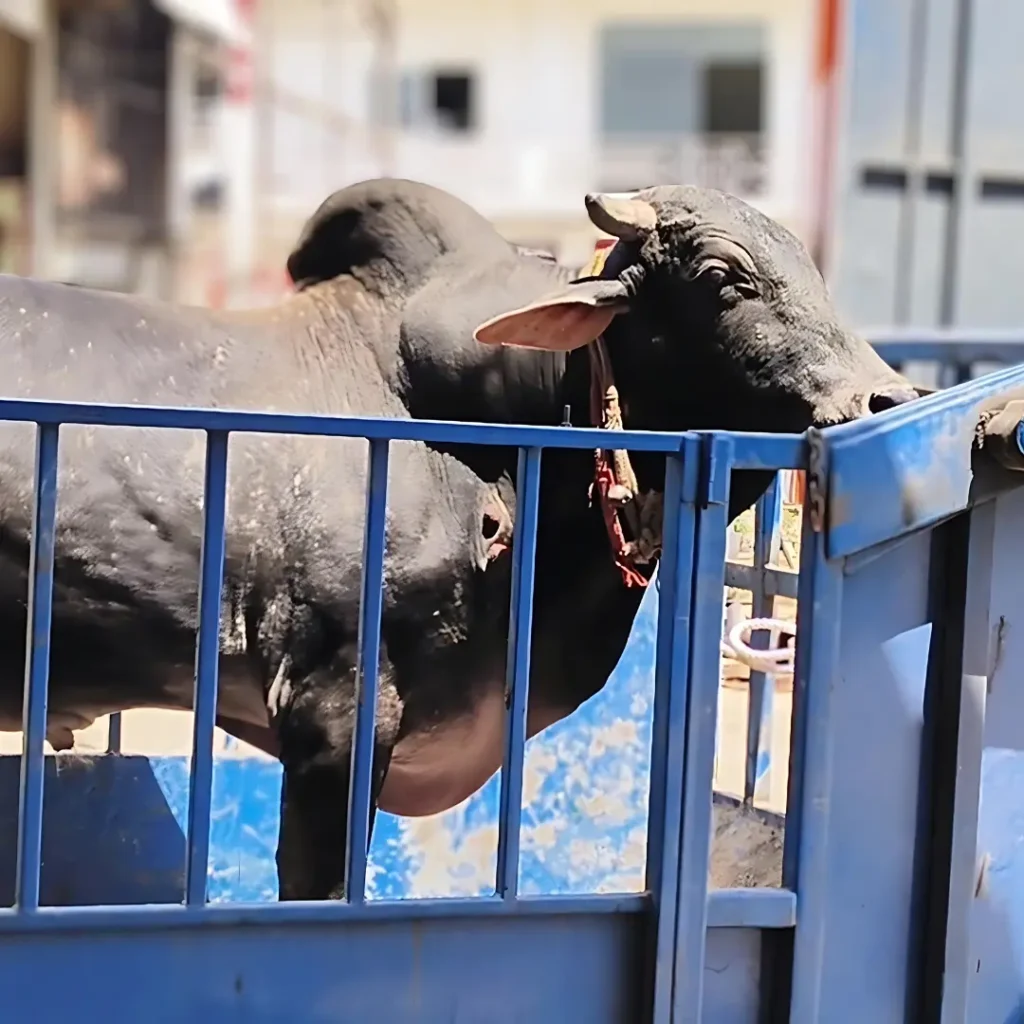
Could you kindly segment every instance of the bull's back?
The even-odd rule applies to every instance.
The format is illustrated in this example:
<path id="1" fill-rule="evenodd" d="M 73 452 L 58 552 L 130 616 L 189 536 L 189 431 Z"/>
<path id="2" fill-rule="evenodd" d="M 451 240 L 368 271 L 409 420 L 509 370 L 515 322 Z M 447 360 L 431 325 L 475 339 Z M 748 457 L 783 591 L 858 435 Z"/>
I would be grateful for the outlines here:
<path id="1" fill-rule="evenodd" d="M 203 310 L 163 304 L 133 297 L 0 274 L 0 392 L 1 396 L 91 402 L 207 405 L 214 397 L 215 381 L 209 372 L 218 358 L 224 362 L 237 342 Z"/>
<path id="2" fill-rule="evenodd" d="M 117 665 L 134 664 L 135 679 L 144 674 L 132 650 L 158 660 L 189 659 L 189 639 L 183 629 L 178 651 L 177 633 L 194 616 L 204 452 L 203 437 L 191 431 L 152 431 L 68 425 L 61 428 L 58 500 L 57 559 L 52 662 L 53 689 L 59 694 L 73 671 L 78 687 L 106 687 Z M 200 310 L 180 309 L 133 297 L 8 276 L 0 276 L 0 397 L 115 404 L 212 405 L 218 344 L 226 344 Z M 0 422 L 0 634 L 6 654 L 0 658 L 0 690 L 15 688 L 24 636 L 23 620 L 35 450 L 33 424 Z"/>

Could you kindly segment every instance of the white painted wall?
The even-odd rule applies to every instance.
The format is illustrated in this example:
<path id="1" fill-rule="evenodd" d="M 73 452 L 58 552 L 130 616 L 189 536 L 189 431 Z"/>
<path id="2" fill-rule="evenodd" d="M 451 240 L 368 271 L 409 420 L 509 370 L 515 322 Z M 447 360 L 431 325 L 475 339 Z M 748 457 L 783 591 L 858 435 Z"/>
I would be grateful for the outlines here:
<path id="1" fill-rule="evenodd" d="M 44 0 L 0 0 L 0 24 L 24 38 L 34 38 L 42 32 L 45 22 Z"/>
<path id="2" fill-rule="evenodd" d="M 411 131 L 398 134 L 390 167 L 374 154 L 368 129 L 370 37 L 357 5 L 320 0 L 261 0 L 276 9 L 266 17 L 274 29 L 264 51 L 265 65 L 280 89 L 320 106 L 317 116 L 284 112 L 279 103 L 264 128 L 271 134 L 267 195 L 274 209 L 304 218 L 333 188 L 386 171 L 432 183 L 456 193 L 509 230 L 554 236 L 580 229 L 583 193 L 597 187 L 595 154 L 599 95 L 599 31 L 607 21 L 763 21 L 768 35 L 767 92 L 768 188 L 757 204 L 802 234 L 808 221 L 811 173 L 814 0 L 636 0 L 627 11 L 617 0 L 398 0 L 398 63 L 403 69 L 470 66 L 478 70 L 478 130 L 472 137 Z"/>

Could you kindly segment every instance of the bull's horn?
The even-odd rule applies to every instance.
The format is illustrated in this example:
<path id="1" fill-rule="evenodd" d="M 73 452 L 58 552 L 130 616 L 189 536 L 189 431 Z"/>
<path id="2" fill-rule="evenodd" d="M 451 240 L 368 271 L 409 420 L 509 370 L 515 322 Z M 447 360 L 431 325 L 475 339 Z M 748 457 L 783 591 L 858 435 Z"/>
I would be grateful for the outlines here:
<path id="1" fill-rule="evenodd" d="M 585 201 L 589 217 L 597 228 L 624 241 L 632 241 L 653 230 L 657 222 L 656 210 L 647 202 L 634 196 L 592 193 L 587 195 Z"/>

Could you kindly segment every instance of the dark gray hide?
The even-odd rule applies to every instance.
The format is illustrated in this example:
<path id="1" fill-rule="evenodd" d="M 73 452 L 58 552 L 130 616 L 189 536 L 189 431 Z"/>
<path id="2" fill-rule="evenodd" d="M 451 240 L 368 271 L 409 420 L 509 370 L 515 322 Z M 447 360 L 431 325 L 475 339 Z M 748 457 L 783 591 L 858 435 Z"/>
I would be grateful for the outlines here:
<path id="1" fill-rule="evenodd" d="M 583 344 L 605 326 L 629 427 L 794 429 L 851 417 L 905 397 L 905 383 L 837 325 L 818 275 L 795 239 L 736 200 L 693 189 L 652 190 L 649 207 L 626 207 L 640 225 L 623 227 L 623 208 L 590 203 L 595 220 L 625 236 L 601 282 L 570 284 L 570 273 L 544 256 L 516 249 L 464 203 L 425 185 L 388 179 L 337 192 L 313 217 L 288 264 L 301 293 L 274 310 L 230 315 L 0 277 L 0 359 L 6 396 L 557 424 L 567 403 L 577 424 L 587 422 L 588 369 Z M 278 864 L 283 898 L 337 896 L 342 883 L 365 465 L 364 442 L 258 437 L 232 439 L 221 725 L 281 756 L 285 772 Z M 396 445 L 393 451 L 377 758 L 380 806 L 400 814 L 426 814 L 449 808 L 478 788 L 500 764 L 509 559 L 487 560 L 500 489 L 508 506 L 516 453 L 500 449 L 430 452 L 420 446 Z M 204 439 L 182 432 L 67 428 L 63 435 L 51 697 L 52 735 L 109 711 L 138 706 L 190 706 Z M 641 594 L 621 584 L 597 510 L 588 504 L 591 454 L 547 452 L 542 488 L 530 712 L 530 733 L 566 715 L 601 688 L 623 649 Z M 15 729 L 20 709 L 33 430 L 0 426 L 0 557 L 7 561 L 0 593 L 0 715 Z M 473 333 L 483 323 L 482 339 L 514 342 L 548 335 L 567 352 L 479 344 Z M 637 459 L 644 487 L 660 487 L 661 464 Z M 760 481 L 735 498 L 734 512 L 749 504 Z"/>

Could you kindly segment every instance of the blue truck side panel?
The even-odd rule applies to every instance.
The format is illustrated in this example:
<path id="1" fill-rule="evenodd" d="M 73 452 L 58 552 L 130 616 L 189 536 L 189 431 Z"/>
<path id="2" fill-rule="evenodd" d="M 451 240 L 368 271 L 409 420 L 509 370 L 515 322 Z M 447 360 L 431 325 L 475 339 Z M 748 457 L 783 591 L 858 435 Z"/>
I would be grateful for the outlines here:
<path id="1" fill-rule="evenodd" d="M 0 991 L 12 1019 L 323 1021 L 650 1021 L 725 1024 L 787 1018 L 795 1024 L 897 1024 L 938 995 L 943 1020 L 1002 1024 L 1020 1018 L 1024 873 L 1018 791 L 1024 779 L 1024 692 L 1017 678 L 1024 660 L 1014 628 L 1022 598 L 1024 492 L 1013 475 L 993 492 L 977 490 L 971 450 L 980 402 L 1024 384 L 1024 370 L 1016 368 L 866 422 L 799 439 L 720 435 L 623 435 L 623 444 L 683 458 L 670 475 L 674 521 L 671 593 L 643 642 L 671 658 L 658 672 L 654 704 L 673 727 L 654 727 L 652 891 L 543 897 L 517 893 L 523 709 L 526 677 L 521 656 L 510 664 L 509 756 L 517 761 L 502 804 L 500 894 L 473 898 L 270 905 L 280 769 L 264 759 L 209 758 L 217 648 L 200 642 L 199 758 L 41 758 L 41 695 L 29 690 L 29 757 L 0 759 L 0 889 L 15 908 L 0 911 Z M 784 889 L 706 892 L 726 506 L 730 468 L 798 465 L 813 451 L 804 547 Z M 201 410 L 121 409 L 0 401 L 0 416 L 43 423 L 104 422 L 206 429 L 211 439 L 210 488 L 219 491 L 223 431 L 254 430 L 372 437 L 379 452 L 389 437 L 520 444 L 528 465 L 543 446 L 592 447 L 596 432 L 283 416 Z M 54 430 L 40 431 L 37 518 L 30 624 L 35 642 L 29 678 L 45 679 Z M 216 625 L 210 598 L 217 588 L 218 538 L 203 567 L 207 641 Z M 970 572 L 950 592 L 950 568 L 970 537 Z M 531 550 L 534 516 L 517 518 L 517 548 Z M 951 850 L 943 848 L 945 806 L 956 808 Z M 368 862 L 389 844 L 388 822 L 381 821 Z M 567 735 L 566 748 L 582 766 L 590 751 Z M 936 695 L 961 695 L 952 720 Z M 988 704 L 983 719 L 967 712 L 979 696 Z M 219 508 L 212 501 L 208 526 L 220 533 Z M 515 622 L 529 623 L 529 600 L 517 608 Z M 522 566 L 519 597 L 528 592 L 529 570 Z M 206 773 L 213 789 L 195 797 Z M 363 868 L 348 851 L 352 876 Z M 971 871 L 973 840 L 980 870 Z"/>

